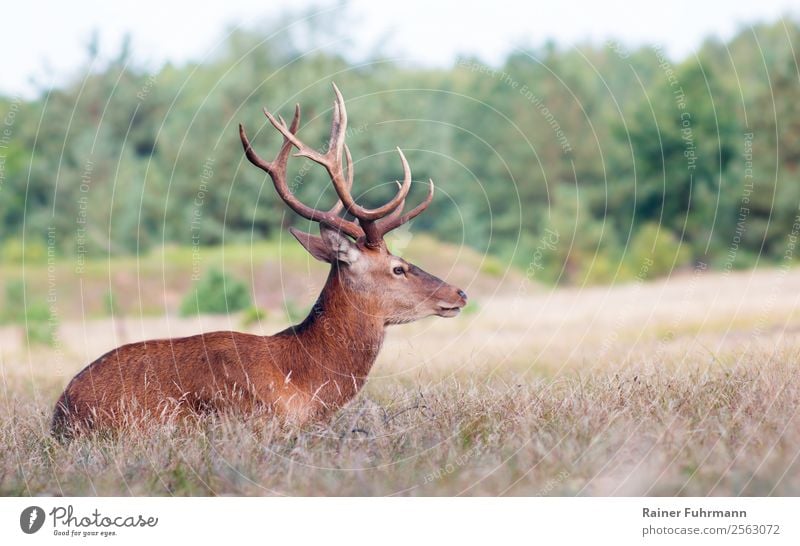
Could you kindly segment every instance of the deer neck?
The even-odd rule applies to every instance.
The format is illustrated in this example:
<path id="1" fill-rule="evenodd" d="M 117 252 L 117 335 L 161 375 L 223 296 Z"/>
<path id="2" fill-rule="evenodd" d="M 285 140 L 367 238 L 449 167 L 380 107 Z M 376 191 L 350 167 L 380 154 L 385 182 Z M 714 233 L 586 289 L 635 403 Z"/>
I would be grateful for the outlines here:
<path id="1" fill-rule="evenodd" d="M 348 392 L 352 386 L 357 391 L 363 384 L 381 348 L 385 335 L 385 323 L 378 298 L 366 294 L 349 285 L 338 273 L 337 267 L 333 266 L 319 298 L 304 321 L 288 330 L 307 353 L 309 361 L 306 370 L 310 380 L 316 382 L 329 380 L 339 385 L 346 385 Z"/>

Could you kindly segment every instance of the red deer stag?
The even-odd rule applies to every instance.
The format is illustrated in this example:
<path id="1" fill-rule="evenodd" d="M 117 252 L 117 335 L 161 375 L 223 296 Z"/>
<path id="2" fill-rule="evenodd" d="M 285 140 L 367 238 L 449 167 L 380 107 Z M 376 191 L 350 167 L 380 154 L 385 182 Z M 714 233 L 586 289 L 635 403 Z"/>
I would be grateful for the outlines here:
<path id="1" fill-rule="evenodd" d="M 207 411 L 264 409 L 287 421 L 302 424 L 321 418 L 351 400 L 360 391 L 384 341 L 386 325 L 406 323 L 432 315 L 453 318 L 466 303 L 467 294 L 389 252 L 382 236 L 417 216 L 430 205 L 434 188 L 432 179 L 424 202 L 404 214 L 403 209 L 412 181 L 409 165 L 398 147 L 404 177 L 395 196 L 384 205 L 370 210 L 356 203 L 351 194 L 354 173 L 351 155 L 345 142 L 347 118 L 343 97 L 334 84 L 335 99 L 330 139 L 324 154 L 299 141 L 300 107 L 296 106 L 291 126 L 264 110 L 271 124 L 283 135 L 283 143 L 274 162 L 264 161 L 252 148 L 242 124 L 239 133 L 248 160 L 269 174 L 280 197 L 297 214 L 320 225 L 320 237 L 290 228 L 291 233 L 314 258 L 330 264 L 330 273 L 319 297 L 305 321 L 271 336 L 259 336 L 225 330 L 181 338 L 142 341 L 115 348 L 86 367 L 71 380 L 56 405 L 51 428 L 59 436 L 101 427 L 117 427 L 128 421 L 135 408 L 139 419 L 161 419 L 169 415 L 185 416 Z M 286 179 L 287 162 L 293 146 L 299 150 L 294 155 L 309 159 L 325 167 L 340 201 L 325 212 L 302 204 L 289 190 Z M 356 219 L 352 221 L 340 215 L 344 211 Z"/>

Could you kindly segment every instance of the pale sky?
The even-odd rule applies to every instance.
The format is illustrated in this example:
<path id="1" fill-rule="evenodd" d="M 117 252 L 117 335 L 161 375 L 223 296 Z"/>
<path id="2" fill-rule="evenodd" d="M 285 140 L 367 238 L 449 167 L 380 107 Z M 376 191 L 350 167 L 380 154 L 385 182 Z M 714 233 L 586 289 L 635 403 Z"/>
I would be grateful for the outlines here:
<path id="1" fill-rule="evenodd" d="M 587 40 L 599 44 L 613 37 L 629 47 L 655 43 L 663 46 L 674 59 L 690 55 L 709 34 L 727 39 L 746 24 L 774 20 L 786 13 L 796 18 L 800 12 L 799 0 L 677 0 L 639 1 L 606 0 L 590 1 L 566 0 L 547 1 L 493 0 L 481 2 L 446 0 L 403 0 L 387 2 L 350 0 L 354 58 L 382 43 L 382 53 L 427 66 L 448 66 L 459 54 L 472 54 L 489 63 L 498 63 L 518 44 L 538 46 L 550 38 L 563 47 Z M 86 58 L 86 44 L 93 29 L 99 32 L 101 49 L 110 55 L 117 51 L 125 33 L 131 33 L 135 60 L 154 70 L 167 60 L 178 63 L 200 60 L 213 53 L 228 26 L 248 26 L 284 12 L 286 7 L 299 8 L 318 6 L 334 17 L 337 0 L 228 0 L 204 3 L 193 0 L 117 2 L 98 0 L 47 1 L 25 0 L 12 2 L 3 6 L 0 64 L 0 93 L 30 95 L 35 88 L 30 82 L 32 77 L 46 86 L 57 85 Z"/>

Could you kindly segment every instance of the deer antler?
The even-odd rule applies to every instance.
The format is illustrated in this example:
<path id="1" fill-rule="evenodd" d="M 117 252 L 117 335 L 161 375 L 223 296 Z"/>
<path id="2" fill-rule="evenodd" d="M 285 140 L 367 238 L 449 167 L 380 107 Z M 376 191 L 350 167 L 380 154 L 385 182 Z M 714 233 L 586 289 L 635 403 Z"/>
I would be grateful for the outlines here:
<path id="1" fill-rule="evenodd" d="M 411 174 L 409 165 L 402 151 L 398 148 L 404 174 L 402 185 L 398 181 L 398 191 L 390 201 L 375 209 L 364 208 L 355 202 L 351 194 L 354 170 L 351 154 L 345 142 L 347 115 L 343 97 L 336 85 L 332 83 L 335 96 L 330 136 L 326 152 L 321 153 L 300 141 L 296 135 L 300 119 L 300 108 L 297 104 L 291 127 L 280 116 L 276 119 L 270 112 L 264 109 L 265 114 L 271 123 L 284 137 L 283 144 L 275 160 L 268 162 L 259 157 L 252 148 L 241 123 L 240 135 L 247 158 L 255 165 L 270 174 L 278 194 L 295 212 L 310 220 L 325 223 L 358 239 L 363 237 L 367 246 L 378 247 L 383 244 L 383 236 L 389 231 L 411 220 L 427 208 L 433 197 L 433 181 L 431 180 L 428 196 L 422 203 L 406 214 L 401 213 L 411 185 Z M 330 177 L 339 200 L 328 212 L 320 211 L 302 204 L 290 191 L 285 181 L 288 158 L 292 145 L 299 150 L 293 155 L 307 158 L 325 167 Z M 358 224 L 338 216 L 343 209 L 358 220 Z M 341 159 L 344 152 L 347 171 L 346 177 Z"/>
<path id="2" fill-rule="evenodd" d="M 253 149 L 242 124 L 239 124 L 240 137 L 247 157 L 252 163 L 268 173 L 271 177 L 277 192 L 284 202 L 297 213 L 307 219 L 318 222 L 324 222 L 356 238 L 364 236 L 364 231 L 356 224 L 338 216 L 341 207 L 337 204 L 330 210 L 326 212 L 310 207 L 299 201 L 289 189 L 286 180 L 286 168 L 292 144 L 291 140 L 285 138 L 280 150 L 274 161 L 269 162 L 260 157 Z M 292 124 L 286 131 L 293 135 L 298 130 L 300 119 L 300 106 L 297 104 Z M 285 121 L 281 118 L 280 125 L 285 128 Z M 350 184 L 353 178 L 349 177 Z"/>

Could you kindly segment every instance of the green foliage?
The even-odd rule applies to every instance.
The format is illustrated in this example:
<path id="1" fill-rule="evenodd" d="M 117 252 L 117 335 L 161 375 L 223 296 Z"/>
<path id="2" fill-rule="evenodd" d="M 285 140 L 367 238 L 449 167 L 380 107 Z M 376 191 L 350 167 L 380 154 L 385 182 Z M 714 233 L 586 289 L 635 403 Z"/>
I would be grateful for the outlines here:
<path id="1" fill-rule="evenodd" d="M 25 307 L 25 287 L 23 279 L 11 279 L 6 281 L 4 305 L 2 316 L 3 322 L 16 323 L 23 323 L 25 317 L 24 313 Z"/>
<path id="2" fill-rule="evenodd" d="M 10 237 L 3 242 L 0 251 L 0 255 L 4 263 L 42 263 L 46 261 L 47 257 L 47 249 L 44 243 L 38 239 L 28 239 L 23 245 L 22 238 Z"/>
<path id="3" fill-rule="evenodd" d="M 728 268 L 727 256 L 735 249 L 735 266 L 781 260 L 800 202 L 796 173 L 800 160 L 800 91 L 797 72 L 800 24 L 790 18 L 745 29 L 724 44 L 710 39 L 693 56 L 674 60 L 653 47 L 624 52 L 614 44 L 564 49 L 551 45 L 514 52 L 497 66 L 486 67 L 478 59 L 464 58 L 448 69 L 421 69 L 380 61 L 350 66 L 341 54 L 327 46 L 348 27 L 322 28 L 314 17 L 278 16 L 263 26 L 232 31 L 219 55 L 201 65 L 171 66 L 149 73 L 133 62 L 130 43 L 99 69 L 97 43 L 90 52 L 88 78 L 72 81 L 45 97 L 27 101 L 0 97 L 0 116 L 14 108 L 16 123 L 4 148 L 0 210 L 0 258 L 10 263 L 43 261 L 46 257 L 43 234 L 54 227 L 59 253 L 87 256 L 140 253 L 163 243 L 185 246 L 253 241 L 307 223 L 290 212 L 265 183 L 265 173 L 243 162 L 235 124 L 243 120 L 255 147 L 267 158 L 273 155 L 280 140 L 259 114 L 263 105 L 287 117 L 295 100 L 310 114 L 300 133 L 309 146 L 320 146 L 326 141 L 331 107 L 329 82 L 319 74 L 333 74 L 348 101 L 349 124 L 348 145 L 356 162 L 355 192 L 366 207 L 376 206 L 392 195 L 400 166 L 393 148 L 403 146 L 417 181 L 436 179 L 437 195 L 427 212 L 414 220 L 412 229 L 498 257 L 483 264 L 484 273 L 501 275 L 509 261 L 532 270 L 537 281 L 583 283 L 635 278 L 646 255 L 644 248 L 622 250 L 637 242 L 644 246 L 654 243 L 652 276 L 692 261 Z M 324 170 L 301 159 L 291 160 L 288 174 L 294 193 L 305 203 L 327 208 L 335 197 Z M 543 251 L 540 247 L 550 228 L 558 231 L 558 244 Z M 414 183 L 408 203 L 423 199 L 425 184 Z M 651 233 L 653 224 L 666 233 L 662 242 Z M 747 209 L 744 229 L 737 230 L 742 208 Z M 409 242 L 408 232 L 392 245 L 399 247 Z M 683 242 L 676 255 L 674 237 Z"/>
<path id="4" fill-rule="evenodd" d="M 582 268 L 577 278 L 580 284 L 607 284 L 616 281 L 628 280 L 628 270 L 624 268 L 620 268 L 620 262 L 613 257 L 603 253 L 599 253 L 593 256 L 592 260 L 582 264 Z"/>
<path id="5" fill-rule="evenodd" d="M 36 344 L 54 346 L 56 339 L 57 322 L 51 316 L 50 311 L 46 303 L 40 301 L 36 301 L 29 304 L 26 310 L 25 333 L 25 338 L 30 345 Z"/>
<path id="6" fill-rule="evenodd" d="M 268 314 L 266 310 L 257 306 L 253 305 L 244 310 L 241 321 L 242 326 L 251 326 L 259 323 L 266 319 Z"/>
<path id="7" fill-rule="evenodd" d="M 30 292 L 26 300 L 25 285 L 22 279 L 13 279 L 6 282 L 4 307 L 2 315 L 2 322 L 17 324 L 23 326 L 24 341 L 32 345 L 38 344 L 51 346 L 55 343 L 58 324 L 56 319 L 51 314 L 47 303 L 41 299 L 32 299 Z"/>
<path id="8" fill-rule="evenodd" d="M 461 312 L 463 316 L 468 316 L 476 314 L 480 311 L 480 306 L 477 302 L 472 299 L 471 298 Z"/>
<path id="9" fill-rule="evenodd" d="M 481 272 L 489 276 L 496 277 L 501 277 L 507 270 L 508 266 L 502 261 L 492 256 L 486 256 L 480 265 Z"/>
<path id="10" fill-rule="evenodd" d="M 632 241 L 625 258 L 631 271 L 635 271 L 638 277 L 644 279 L 670 274 L 674 269 L 689 265 L 690 259 L 690 252 L 687 245 L 681 243 L 675 235 L 665 227 L 652 223 L 648 223 L 641 228 Z"/>
<path id="11" fill-rule="evenodd" d="M 180 308 L 181 315 L 186 316 L 205 313 L 214 314 L 224 314 L 243 310 L 251 304 L 250 292 L 246 284 L 224 273 L 219 269 L 211 267 L 205 274 L 190 290 L 185 296 Z"/>

